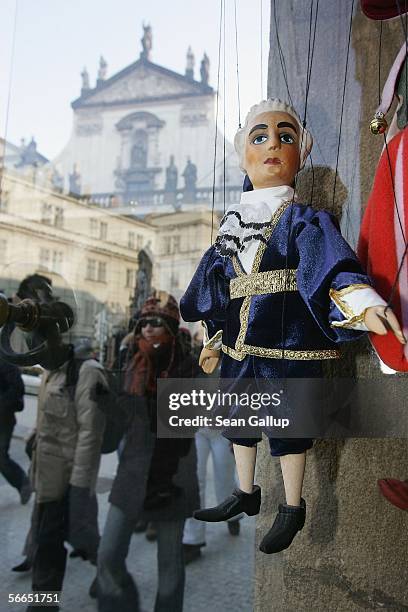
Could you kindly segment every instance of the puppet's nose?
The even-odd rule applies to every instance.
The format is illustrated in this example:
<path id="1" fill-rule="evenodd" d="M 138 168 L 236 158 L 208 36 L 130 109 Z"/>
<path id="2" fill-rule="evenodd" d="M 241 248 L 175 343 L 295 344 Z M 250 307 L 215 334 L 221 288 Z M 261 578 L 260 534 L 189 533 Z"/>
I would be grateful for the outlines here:
<path id="1" fill-rule="evenodd" d="M 281 144 L 280 139 L 276 137 L 277 138 L 272 138 L 270 141 L 270 147 L 268 147 L 272 150 L 276 150 L 280 148 Z"/>

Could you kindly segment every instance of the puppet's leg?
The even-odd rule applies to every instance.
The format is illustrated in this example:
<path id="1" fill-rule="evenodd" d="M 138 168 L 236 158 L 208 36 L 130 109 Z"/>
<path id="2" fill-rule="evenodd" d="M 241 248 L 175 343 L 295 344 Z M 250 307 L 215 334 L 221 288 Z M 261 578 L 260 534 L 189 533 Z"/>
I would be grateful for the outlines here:
<path id="1" fill-rule="evenodd" d="M 237 470 L 240 488 L 242 492 L 251 494 L 253 492 L 255 468 L 256 464 L 257 445 L 250 447 L 234 444 L 233 447 Z"/>
<path id="2" fill-rule="evenodd" d="M 216 507 L 199 510 L 193 513 L 196 519 L 211 522 L 215 522 L 227 520 L 244 512 L 249 516 L 259 514 L 261 499 L 261 492 L 260 487 L 253 484 L 256 460 L 256 444 L 252 446 L 255 440 L 242 440 L 242 442 L 248 442 L 248 446 L 240 444 L 238 439 L 234 444 L 234 449 L 240 486 L 240 489 L 235 489 L 232 494 Z"/>
<path id="3" fill-rule="evenodd" d="M 306 459 L 306 452 L 296 454 L 281 455 L 280 460 L 287 504 L 293 506 L 299 506 L 301 502 L 301 497 Z"/>
<path id="4" fill-rule="evenodd" d="M 301 453 L 284 455 L 280 457 L 283 478 L 287 503 L 279 505 L 279 510 L 272 527 L 263 539 L 260 546 L 260 550 L 268 554 L 272 553 L 279 552 L 289 547 L 297 532 L 303 528 L 305 520 L 306 508 L 305 502 L 301 497 L 306 457 L 306 452 Z"/>

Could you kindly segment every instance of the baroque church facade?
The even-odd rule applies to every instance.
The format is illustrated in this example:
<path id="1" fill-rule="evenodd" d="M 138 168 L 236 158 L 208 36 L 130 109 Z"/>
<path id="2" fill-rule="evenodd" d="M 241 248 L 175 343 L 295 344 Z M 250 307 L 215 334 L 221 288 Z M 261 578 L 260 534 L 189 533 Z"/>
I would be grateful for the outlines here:
<path id="1" fill-rule="evenodd" d="M 81 96 L 72 103 L 74 113 L 72 134 L 68 143 L 52 163 L 55 181 L 64 182 L 64 189 L 75 195 L 86 196 L 103 207 L 130 207 L 133 214 L 163 213 L 186 209 L 198 204 L 210 205 L 212 198 L 214 155 L 216 93 L 209 83 L 209 59 L 205 53 L 200 65 L 200 81 L 194 78 L 194 56 L 190 48 L 187 53 L 185 74 L 183 75 L 152 62 L 152 32 L 150 26 L 144 26 L 141 55 L 138 60 L 107 79 L 107 62 L 101 57 L 96 87 L 91 88 L 86 68 L 82 73 Z M 239 197 L 242 181 L 233 147 L 218 130 L 215 201 L 217 210 L 224 208 L 224 193 L 227 205 Z M 223 171 L 224 146 L 225 150 L 225 179 Z"/>

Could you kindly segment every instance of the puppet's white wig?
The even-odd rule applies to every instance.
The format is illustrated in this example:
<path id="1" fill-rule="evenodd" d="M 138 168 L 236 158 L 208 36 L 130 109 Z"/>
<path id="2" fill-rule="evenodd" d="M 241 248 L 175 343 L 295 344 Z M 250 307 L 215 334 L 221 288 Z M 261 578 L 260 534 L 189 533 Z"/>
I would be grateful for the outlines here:
<path id="1" fill-rule="evenodd" d="M 292 116 L 295 120 L 299 127 L 300 159 L 300 169 L 303 167 L 312 148 L 313 143 L 313 139 L 309 131 L 305 128 L 303 128 L 301 120 L 295 110 L 288 104 L 277 98 L 264 100 L 251 107 L 246 117 L 245 122 L 242 128 L 238 129 L 234 139 L 234 145 L 238 156 L 241 169 L 245 171 L 244 163 L 245 145 L 245 141 L 248 130 L 253 124 L 254 119 L 261 113 L 275 111 L 284 112 Z"/>

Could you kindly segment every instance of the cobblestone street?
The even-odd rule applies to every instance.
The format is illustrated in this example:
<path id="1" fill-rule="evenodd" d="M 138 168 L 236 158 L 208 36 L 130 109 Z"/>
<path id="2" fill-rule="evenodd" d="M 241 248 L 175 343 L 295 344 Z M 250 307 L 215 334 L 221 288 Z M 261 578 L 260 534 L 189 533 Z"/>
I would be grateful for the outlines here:
<path id="1" fill-rule="evenodd" d="M 245 612 L 252 612 L 254 541 L 255 519 L 245 518 L 241 523 L 241 533 L 239 537 L 230 536 L 225 524 L 209 524 L 206 538 L 207 546 L 202 549 L 202 558 L 186 567 L 185 612 L 207 612 L 210 606 L 213 612 L 238 610 Z M 23 612 L 25 604 L 8 604 L 8 593 L 30 593 L 30 574 L 12 573 L 11 568 L 22 561 L 22 549 L 29 524 L 33 498 L 27 506 L 21 506 L 17 494 L 0 475 L 0 514 L 1 518 L 0 541 L 0 569 L 2 577 L 0 591 L 0 612 Z M 156 544 L 147 541 L 144 534 L 135 534 L 132 540 L 128 560 L 128 567 L 135 578 L 140 592 L 143 612 L 153 611 L 156 585 Z M 79 559 L 68 559 L 64 586 L 62 611 L 67 612 L 90 612 L 96 610 L 96 603 L 88 596 L 88 589 L 95 575 L 95 570 L 90 564 Z M 34 421 L 35 407 L 33 398 L 29 398 L 24 415 L 18 415 L 19 424 L 16 428 L 10 451 L 12 457 L 27 469 L 29 459 L 25 456 L 23 437 L 27 435 Z M 103 529 L 108 506 L 108 495 L 116 468 L 116 455 L 103 456 L 98 485 L 98 494 L 100 525 Z M 209 502 L 214 503 L 212 479 L 210 471 L 208 495 Z"/>

